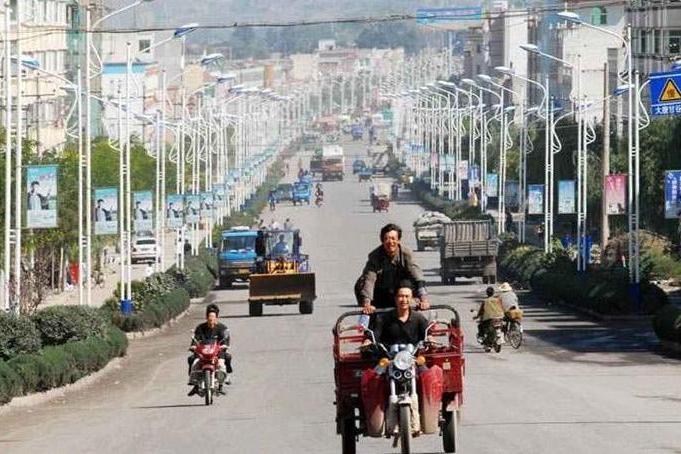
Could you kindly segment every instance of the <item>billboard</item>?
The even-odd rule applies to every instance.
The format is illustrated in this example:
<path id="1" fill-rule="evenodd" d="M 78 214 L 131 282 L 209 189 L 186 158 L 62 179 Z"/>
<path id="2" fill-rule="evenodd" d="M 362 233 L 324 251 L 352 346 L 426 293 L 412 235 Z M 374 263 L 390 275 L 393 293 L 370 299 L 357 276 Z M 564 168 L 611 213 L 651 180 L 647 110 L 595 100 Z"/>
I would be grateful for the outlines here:
<path id="1" fill-rule="evenodd" d="M 498 174 L 494 173 L 488 173 L 486 179 L 486 191 L 487 197 L 498 197 L 498 185 L 499 183 L 498 178 Z"/>
<path id="2" fill-rule="evenodd" d="M 576 212 L 575 203 L 575 180 L 562 180 L 558 182 L 558 214 L 572 214 Z"/>
<path id="3" fill-rule="evenodd" d="M 184 195 L 180 194 L 171 194 L 166 196 L 166 220 L 168 228 L 181 228 L 184 223 Z"/>
<path id="4" fill-rule="evenodd" d="M 665 172 L 665 184 L 664 188 L 665 192 L 665 219 L 675 219 L 679 217 L 681 212 L 681 170 L 670 170 Z"/>
<path id="5" fill-rule="evenodd" d="M 505 184 L 505 196 L 504 198 L 506 208 L 519 209 L 519 181 L 509 181 L 507 180 Z"/>
<path id="6" fill-rule="evenodd" d="M 457 176 L 459 180 L 467 180 L 468 178 L 468 160 L 461 160 L 458 164 L 457 172 Z"/>
<path id="7" fill-rule="evenodd" d="M 528 215 L 532 215 L 543 214 L 544 210 L 544 184 L 532 184 L 528 186 Z"/>
<path id="8" fill-rule="evenodd" d="M 468 177 L 469 181 L 469 185 L 472 187 L 476 187 L 480 185 L 480 166 L 478 165 L 471 165 L 469 168 Z"/>
<path id="9" fill-rule="evenodd" d="M 133 231 L 138 232 L 153 230 L 153 210 L 152 191 L 137 191 L 133 193 Z"/>
<path id="10" fill-rule="evenodd" d="M 214 200 L 212 192 L 202 192 L 201 194 L 200 215 L 201 219 L 212 219 L 214 215 Z"/>
<path id="11" fill-rule="evenodd" d="M 201 202 L 201 196 L 198 194 L 189 194 L 185 196 L 184 210 L 185 214 L 185 220 L 187 224 L 197 223 L 199 220 L 199 214 Z"/>
<path id="12" fill-rule="evenodd" d="M 98 188 L 94 190 L 94 223 L 95 235 L 108 235 L 118 233 L 118 190 L 115 186 L 108 188 Z"/>
<path id="13" fill-rule="evenodd" d="M 626 198 L 627 174 L 611 174 L 606 177 L 604 192 L 605 192 L 607 211 L 607 215 L 622 215 L 626 214 Z"/>
<path id="14" fill-rule="evenodd" d="M 27 192 L 27 205 L 26 228 L 57 228 L 57 176 L 58 166 L 54 165 L 47 165 L 45 166 L 27 166 L 26 170 Z"/>

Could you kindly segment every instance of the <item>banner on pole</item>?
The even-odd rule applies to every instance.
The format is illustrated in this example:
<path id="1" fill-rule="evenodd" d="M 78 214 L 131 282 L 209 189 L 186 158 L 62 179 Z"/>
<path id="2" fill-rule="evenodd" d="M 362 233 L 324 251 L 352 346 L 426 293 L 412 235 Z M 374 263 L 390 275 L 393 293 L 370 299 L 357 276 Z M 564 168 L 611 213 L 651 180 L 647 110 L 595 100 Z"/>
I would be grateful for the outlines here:
<path id="1" fill-rule="evenodd" d="M 480 166 L 478 165 L 471 165 L 469 168 L 468 176 L 469 182 L 469 186 L 472 187 L 476 187 L 480 186 Z"/>
<path id="2" fill-rule="evenodd" d="M 109 235 L 118 233 L 118 189 L 115 187 L 99 188 L 94 190 L 94 225 L 95 235 Z"/>
<path id="3" fill-rule="evenodd" d="M 213 190 L 214 204 L 216 209 L 219 207 L 225 207 L 225 184 L 213 184 Z"/>
<path id="4" fill-rule="evenodd" d="M 607 215 L 622 215 L 626 214 L 626 198 L 627 174 L 611 174 L 606 177 L 605 186 L 605 191 L 607 211 Z"/>
<path id="5" fill-rule="evenodd" d="M 201 196 L 198 194 L 190 194 L 185 196 L 185 219 L 186 223 L 191 224 L 199 222 L 199 215 L 201 200 Z"/>
<path id="6" fill-rule="evenodd" d="M 27 205 L 26 228 L 57 228 L 57 195 L 58 197 L 57 176 L 58 166 L 54 165 L 46 166 L 27 166 L 26 170 L 27 192 Z"/>
<path id="7" fill-rule="evenodd" d="M 200 215 L 201 219 L 212 219 L 214 216 L 214 200 L 212 192 L 201 192 L 201 198 Z"/>
<path id="8" fill-rule="evenodd" d="M 458 162 L 457 176 L 459 180 L 467 180 L 468 178 L 468 160 L 462 160 Z"/>
<path id="9" fill-rule="evenodd" d="M 572 214 L 576 212 L 575 203 L 575 180 L 560 180 L 558 186 L 558 214 Z"/>
<path id="10" fill-rule="evenodd" d="M 184 196 L 181 194 L 171 194 L 167 195 L 166 210 L 166 220 L 168 228 L 181 228 L 184 223 Z"/>
<path id="11" fill-rule="evenodd" d="M 488 173 L 486 179 L 486 193 L 487 197 L 498 197 L 498 174 L 494 173 Z"/>
<path id="12" fill-rule="evenodd" d="M 534 215 L 543 214 L 544 210 L 544 184 L 533 184 L 528 186 L 528 215 Z"/>
<path id="13" fill-rule="evenodd" d="M 675 219 L 679 218 L 681 211 L 681 170 L 670 170 L 665 172 L 665 219 Z"/>
<path id="14" fill-rule="evenodd" d="M 133 193 L 133 230 L 136 232 L 149 231 L 153 231 L 153 210 L 152 191 L 137 191 Z"/>
<path id="15" fill-rule="evenodd" d="M 507 179 L 505 186 L 505 197 L 504 199 L 506 208 L 517 209 L 519 208 L 519 181 L 508 181 Z"/>

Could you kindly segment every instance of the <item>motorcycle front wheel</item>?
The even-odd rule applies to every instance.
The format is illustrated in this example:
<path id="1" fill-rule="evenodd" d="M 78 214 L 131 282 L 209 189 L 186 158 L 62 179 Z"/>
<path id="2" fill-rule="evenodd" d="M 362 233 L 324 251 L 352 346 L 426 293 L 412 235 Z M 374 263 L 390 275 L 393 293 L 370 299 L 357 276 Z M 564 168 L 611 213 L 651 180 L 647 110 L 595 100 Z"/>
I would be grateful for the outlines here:
<path id="1" fill-rule="evenodd" d="M 212 372 L 208 370 L 204 370 L 204 386 L 205 394 L 204 392 L 205 401 L 205 405 L 211 405 L 213 400 L 212 391 L 213 393 L 212 384 Z"/>
<path id="2" fill-rule="evenodd" d="M 509 344 L 515 349 L 517 349 L 522 345 L 523 335 L 521 330 L 519 324 L 515 322 L 510 322 L 508 330 L 506 334 L 506 339 Z"/>
<path id="3" fill-rule="evenodd" d="M 409 454 L 411 451 L 410 447 L 411 443 L 411 410 L 410 406 L 406 405 L 400 406 L 399 421 L 399 434 L 402 454 Z"/>
<path id="4" fill-rule="evenodd" d="M 448 411 L 444 412 L 444 422 L 442 434 L 443 440 L 444 453 L 454 453 L 457 451 L 458 441 L 458 428 L 459 410 L 455 411 Z"/>

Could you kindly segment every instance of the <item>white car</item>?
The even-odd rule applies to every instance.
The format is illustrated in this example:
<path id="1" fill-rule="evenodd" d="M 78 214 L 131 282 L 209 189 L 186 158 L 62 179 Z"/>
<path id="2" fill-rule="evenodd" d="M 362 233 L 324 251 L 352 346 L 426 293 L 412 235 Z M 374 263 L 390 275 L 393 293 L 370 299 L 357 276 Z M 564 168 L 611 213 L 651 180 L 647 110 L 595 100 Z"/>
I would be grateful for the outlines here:
<path id="1" fill-rule="evenodd" d="M 139 237 L 133 240 L 131 255 L 131 260 L 132 264 L 142 261 L 150 261 L 152 262 L 156 260 L 157 250 L 156 239 L 153 237 Z"/>

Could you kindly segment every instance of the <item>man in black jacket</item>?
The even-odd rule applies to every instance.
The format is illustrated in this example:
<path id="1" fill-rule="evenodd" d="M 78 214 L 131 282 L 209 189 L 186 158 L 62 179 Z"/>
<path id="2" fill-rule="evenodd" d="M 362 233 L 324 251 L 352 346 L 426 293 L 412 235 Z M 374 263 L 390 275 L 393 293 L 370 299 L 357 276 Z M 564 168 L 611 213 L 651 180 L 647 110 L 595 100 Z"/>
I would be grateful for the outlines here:
<path id="1" fill-rule="evenodd" d="M 418 307 L 421 311 L 429 308 L 423 273 L 419 266 L 413 261 L 413 254 L 411 250 L 401 245 L 402 229 L 395 224 L 388 224 L 380 230 L 381 245 L 370 253 L 362 274 L 355 286 L 355 292 L 358 302 L 362 306 L 364 314 L 372 314 L 376 308 L 389 308 L 394 306 L 396 292 L 401 282 L 406 280 L 410 282 L 415 293 L 419 300 Z"/>
<path id="2" fill-rule="evenodd" d="M 198 342 L 210 341 L 215 338 L 219 344 L 224 347 L 221 351 L 219 356 L 217 377 L 219 384 L 218 393 L 223 394 L 223 383 L 229 384 L 229 376 L 232 372 L 231 361 L 231 355 L 226 351 L 230 344 L 230 334 L 228 328 L 223 324 L 218 322 L 219 310 L 218 306 L 214 304 L 209 304 L 206 309 L 206 322 L 199 324 L 196 328 L 194 334 L 194 339 Z M 188 358 L 189 368 L 189 385 L 193 386 L 192 390 L 187 394 L 190 396 L 197 394 L 200 389 L 192 372 L 198 372 L 195 369 L 198 364 L 198 356 L 193 352 Z"/>

